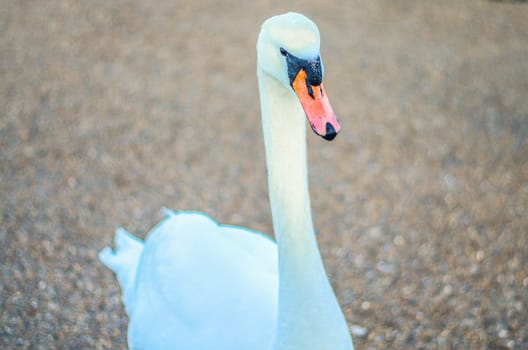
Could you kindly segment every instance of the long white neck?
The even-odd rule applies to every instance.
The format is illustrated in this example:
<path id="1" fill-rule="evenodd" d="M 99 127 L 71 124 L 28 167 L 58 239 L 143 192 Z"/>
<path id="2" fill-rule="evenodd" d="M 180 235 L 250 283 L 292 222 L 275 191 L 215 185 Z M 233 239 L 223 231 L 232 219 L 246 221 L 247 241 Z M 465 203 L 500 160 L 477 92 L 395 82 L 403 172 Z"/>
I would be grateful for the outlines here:
<path id="1" fill-rule="evenodd" d="M 326 275 L 315 237 L 312 221 L 308 188 L 306 153 L 306 125 L 305 116 L 297 97 L 271 76 L 259 70 L 258 74 L 269 185 L 269 190 L 275 236 L 277 241 L 279 261 L 279 304 L 277 330 L 274 342 L 274 349 L 329 349 L 336 350 L 353 348 L 346 323 Z"/>

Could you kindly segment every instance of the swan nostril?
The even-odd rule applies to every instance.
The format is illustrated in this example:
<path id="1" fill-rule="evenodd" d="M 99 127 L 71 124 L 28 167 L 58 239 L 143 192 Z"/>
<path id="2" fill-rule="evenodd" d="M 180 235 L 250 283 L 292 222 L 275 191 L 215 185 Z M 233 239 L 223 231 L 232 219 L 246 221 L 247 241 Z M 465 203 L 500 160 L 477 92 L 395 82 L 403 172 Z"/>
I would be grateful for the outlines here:
<path id="1" fill-rule="evenodd" d="M 333 124 L 327 123 L 326 126 L 326 134 L 323 136 L 322 137 L 327 140 L 330 141 L 334 139 L 336 137 L 337 133 L 332 125 Z"/>

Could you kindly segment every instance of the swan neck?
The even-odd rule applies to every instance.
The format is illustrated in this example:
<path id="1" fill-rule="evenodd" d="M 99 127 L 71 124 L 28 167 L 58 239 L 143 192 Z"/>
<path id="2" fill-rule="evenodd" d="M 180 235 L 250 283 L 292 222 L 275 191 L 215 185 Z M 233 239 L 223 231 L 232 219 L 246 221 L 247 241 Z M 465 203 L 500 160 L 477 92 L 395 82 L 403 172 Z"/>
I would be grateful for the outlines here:
<path id="1" fill-rule="evenodd" d="M 268 176 L 269 192 L 272 211 L 275 235 L 278 241 L 291 237 L 308 236 L 313 236 L 313 229 L 308 188 L 306 153 L 306 130 L 304 113 L 295 95 L 283 87 L 281 83 L 264 73 L 259 79 L 261 91 L 264 138 L 265 142 Z"/>
<path id="2" fill-rule="evenodd" d="M 277 329 L 273 349 L 295 349 L 306 348 L 329 349 L 352 349 L 348 328 L 327 277 L 317 245 L 312 222 L 308 184 L 306 154 L 306 122 L 304 113 L 296 96 L 277 80 L 259 69 L 258 73 L 269 187 L 269 193 L 279 260 L 279 300 Z"/>

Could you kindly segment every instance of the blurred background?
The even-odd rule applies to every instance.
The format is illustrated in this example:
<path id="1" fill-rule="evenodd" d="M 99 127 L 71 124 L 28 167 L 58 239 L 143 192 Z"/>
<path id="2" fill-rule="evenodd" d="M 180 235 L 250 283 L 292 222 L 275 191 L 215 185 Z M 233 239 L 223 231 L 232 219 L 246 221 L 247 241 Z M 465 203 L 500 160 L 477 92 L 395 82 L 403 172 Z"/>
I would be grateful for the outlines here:
<path id="1" fill-rule="evenodd" d="M 142 238 L 161 217 L 160 207 L 201 210 L 224 223 L 240 225 L 272 234 L 257 87 L 255 43 L 261 23 L 269 16 L 292 10 L 304 13 L 318 23 L 322 38 L 322 57 L 326 67 L 325 87 L 344 130 L 331 144 L 309 132 L 308 145 L 313 215 L 326 268 L 349 324 L 364 327 L 353 338 L 358 349 L 528 349 L 528 3 L 488 1 L 271 1 L 63 1 L 1 1 L 0 27 L 0 349 L 125 349 L 127 317 L 120 302 L 120 291 L 115 277 L 97 259 L 98 250 L 112 243 L 114 230 L 122 225 Z"/>

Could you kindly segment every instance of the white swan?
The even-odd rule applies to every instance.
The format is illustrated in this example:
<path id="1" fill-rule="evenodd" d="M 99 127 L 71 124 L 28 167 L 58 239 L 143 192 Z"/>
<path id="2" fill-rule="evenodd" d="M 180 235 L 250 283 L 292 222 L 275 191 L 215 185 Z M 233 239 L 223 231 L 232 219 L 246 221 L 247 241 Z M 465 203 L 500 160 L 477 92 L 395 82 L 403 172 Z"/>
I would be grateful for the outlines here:
<path id="1" fill-rule="evenodd" d="M 130 349 L 238 349 L 242 350 L 277 349 L 351 350 L 353 346 L 347 325 L 326 275 L 314 235 L 307 182 L 305 115 L 316 133 L 329 141 L 335 137 L 340 128 L 322 86 L 323 68 L 319 55 L 320 39 L 316 24 L 296 12 L 269 18 L 263 25 L 258 40 L 258 76 L 273 222 L 277 243 L 256 232 L 237 227 L 220 225 L 204 214 L 188 212 L 168 212 L 166 218 L 151 231 L 144 243 L 122 229 L 117 230 L 115 253 L 108 247 L 101 251 L 99 259 L 116 273 L 123 291 L 123 299 L 129 318 L 128 340 Z"/>

